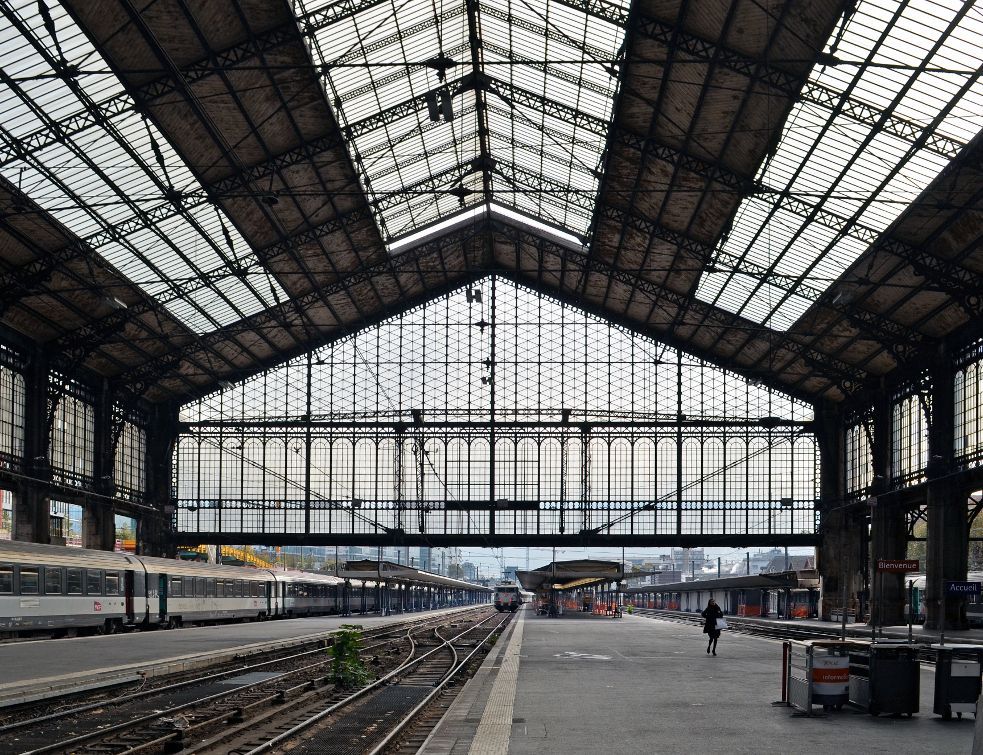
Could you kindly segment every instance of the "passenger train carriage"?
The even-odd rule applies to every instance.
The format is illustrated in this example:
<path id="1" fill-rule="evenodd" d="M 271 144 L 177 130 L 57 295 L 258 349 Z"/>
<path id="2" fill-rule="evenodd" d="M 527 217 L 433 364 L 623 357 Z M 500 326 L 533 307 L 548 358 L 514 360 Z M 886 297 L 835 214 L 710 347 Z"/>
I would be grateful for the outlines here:
<path id="1" fill-rule="evenodd" d="M 228 566 L 12 541 L 0 541 L 0 633 L 14 632 L 88 629 L 109 633 L 130 625 L 173 627 L 189 622 L 314 615 L 337 612 L 341 603 L 341 579 L 334 576 Z M 374 591 L 368 595 L 367 610 L 375 610 Z"/>

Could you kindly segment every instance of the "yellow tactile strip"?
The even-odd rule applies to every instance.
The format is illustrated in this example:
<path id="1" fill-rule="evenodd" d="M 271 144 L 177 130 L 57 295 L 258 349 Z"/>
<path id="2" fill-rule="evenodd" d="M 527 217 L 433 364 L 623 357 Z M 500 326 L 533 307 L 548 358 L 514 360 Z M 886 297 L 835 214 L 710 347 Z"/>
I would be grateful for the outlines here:
<path id="1" fill-rule="evenodd" d="M 517 622 L 503 655 L 500 669 L 493 686 L 469 751 L 469 755 L 507 755 L 513 719 L 513 710 L 516 688 L 525 612 L 521 610 L 517 617 Z"/>

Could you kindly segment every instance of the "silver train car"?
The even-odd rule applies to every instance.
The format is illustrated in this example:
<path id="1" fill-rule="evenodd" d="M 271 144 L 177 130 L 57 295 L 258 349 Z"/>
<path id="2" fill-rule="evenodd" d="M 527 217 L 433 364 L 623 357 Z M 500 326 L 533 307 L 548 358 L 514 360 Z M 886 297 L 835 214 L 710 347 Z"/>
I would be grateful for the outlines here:
<path id="1" fill-rule="evenodd" d="M 0 541 L 0 635 L 39 631 L 72 634 L 82 631 L 110 633 L 129 627 L 175 627 L 187 623 L 316 615 L 339 612 L 343 599 L 343 580 L 335 576 L 228 566 L 12 541 Z M 360 610 L 375 611 L 376 598 L 374 585 L 353 584 L 361 590 Z"/>
<path id="2" fill-rule="evenodd" d="M 499 612 L 509 611 L 513 613 L 517 611 L 523 603 L 533 600 L 534 594 L 521 588 L 521 586 L 513 582 L 503 582 L 495 586 L 494 605 Z"/>

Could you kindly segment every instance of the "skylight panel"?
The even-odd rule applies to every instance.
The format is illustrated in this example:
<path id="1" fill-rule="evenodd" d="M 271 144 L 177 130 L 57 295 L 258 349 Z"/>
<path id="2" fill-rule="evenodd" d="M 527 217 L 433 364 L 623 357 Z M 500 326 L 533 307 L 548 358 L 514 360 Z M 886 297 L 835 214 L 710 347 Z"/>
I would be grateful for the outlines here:
<path id="1" fill-rule="evenodd" d="M 252 252 L 226 217 L 219 223 L 216 209 L 197 200 L 175 205 L 164 196 L 172 189 L 185 195 L 202 189 L 160 132 L 131 109 L 115 108 L 116 115 L 19 158 L 3 160 L 0 171 L 13 185 L 21 185 L 26 195 L 101 254 L 150 296 L 165 295 L 162 305 L 195 332 L 206 332 L 269 308 L 283 292 L 275 281 L 265 279 L 257 286 L 246 273 L 234 277 L 237 259 Z M 64 118 L 96 109 L 108 101 L 125 97 L 123 86 L 60 6 L 50 8 L 66 61 L 85 71 L 69 82 L 50 75 L 59 55 L 38 14 L 36 2 L 22 1 L 14 9 L 15 23 L 0 40 L 0 65 L 14 83 L 0 86 L 0 105 L 5 113 L 3 127 L 12 138 L 25 137 Z"/>
<path id="2" fill-rule="evenodd" d="M 983 31 L 983 18 L 970 5 L 955 1 L 914 0 L 903 7 L 889 0 L 867 0 L 859 4 L 832 52 L 843 64 L 815 67 L 807 85 L 843 93 L 850 101 L 837 113 L 807 98 L 793 106 L 777 151 L 757 175 L 766 191 L 743 201 L 723 250 L 729 259 L 743 260 L 786 275 L 798 275 L 812 290 L 824 290 L 921 194 L 948 163 L 958 146 L 974 138 L 983 126 L 983 93 L 977 56 L 970 53 Z M 748 276 L 704 273 L 696 295 L 701 299 L 775 328 L 786 328 L 804 312 L 806 299 L 774 282 L 750 284 Z M 916 146 L 917 136 L 927 134 L 925 143 Z M 886 29 L 885 41 L 876 43 Z M 855 65 L 865 60 L 876 65 Z"/>
<path id="3" fill-rule="evenodd" d="M 608 21 L 552 0 L 478 1 L 475 33 L 481 44 L 472 55 L 467 7 L 463 0 L 435 4 L 427 0 L 390 0 L 364 9 L 312 32 L 309 41 L 316 61 L 325 66 L 327 83 L 337 116 L 384 237 L 391 243 L 401 236 L 486 199 L 484 174 L 488 174 L 493 199 L 584 235 L 588 230 L 617 82 L 611 71 L 624 37 L 623 20 Z M 298 0 L 295 7 L 302 16 L 330 6 L 325 0 Z M 550 182 L 575 183 L 574 191 L 550 191 Z M 603 5 L 610 13 L 627 6 L 627 2 Z M 454 62 L 438 75 L 440 56 Z M 487 121 L 488 135 L 479 137 L 481 126 Z M 529 174 L 517 177 L 516 167 Z"/>

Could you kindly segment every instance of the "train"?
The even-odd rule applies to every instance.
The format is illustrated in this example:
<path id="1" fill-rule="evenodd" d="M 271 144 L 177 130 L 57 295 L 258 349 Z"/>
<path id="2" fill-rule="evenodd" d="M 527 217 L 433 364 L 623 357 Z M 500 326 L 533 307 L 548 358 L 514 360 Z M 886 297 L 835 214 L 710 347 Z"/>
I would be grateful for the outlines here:
<path id="1" fill-rule="evenodd" d="M 494 606 L 500 612 L 509 611 L 513 612 L 517 611 L 522 604 L 530 600 L 534 594 L 524 590 L 517 584 L 513 582 L 503 582 L 495 586 Z"/>
<path id="2" fill-rule="evenodd" d="M 905 616 L 908 616 L 908 585 L 909 579 L 912 583 L 912 602 L 914 606 L 913 621 L 917 623 L 923 623 L 925 619 L 925 611 L 924 600 L 926 584 L 926 574 L 908 574 L 904 579 L 905 604 L 904 608 Z M 971 595 L 966 598 L 966 605 L 967 619 L 970 626 L 978 627 L 983 625 L 983 599 L 979 596 Z M 976 582 L 983 582 L 983 572 L 969 572 L 965 581 Z"/>
<path id="3" fill-rule="evenodd" d="M 295 617 L 339 613 L 344 603 L 343 579 L 329 575 L 230 566 L 14 541 L 0 541 L 0 636 L 46 631 L 59 635 L 92 632 L 107 634 L 130 628 L 174 628 L 190 623 Z M 363 612 L 375 611 L 378 598 L 374 583 L 352 582 L 351 594 L 360 591 L 358 597 L 348 596 L 351 610 Z"/>

